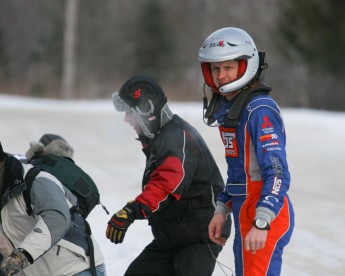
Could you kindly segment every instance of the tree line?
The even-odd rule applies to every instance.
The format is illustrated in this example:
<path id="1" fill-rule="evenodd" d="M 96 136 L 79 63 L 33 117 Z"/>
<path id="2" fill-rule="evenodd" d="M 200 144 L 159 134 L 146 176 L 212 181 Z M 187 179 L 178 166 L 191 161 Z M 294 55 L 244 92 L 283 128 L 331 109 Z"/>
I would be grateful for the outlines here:
<path id="1" fill-rule="evenodd" d="M 342 14 L 345 2 L 338 0 L 323 1 L 319 0 L 268 0 L 262 1 L 248 0 L 244 1 L 226 0 L 139 0 L 135 1 L 119 0 L 105 0 L 101 1 L 89 0 L 37 0 L 33 1 L 17 0 L 0 0 L 0 92 L 5 93 L 39 97 L 68 98 L 108 98 L 125 80 L 134 75 L 147 74 L 157 79 L 162 85 L 171 100 L 202 100 L 203 81 L 197 56 L 199 48 L 206 37 L 212 32 L 220 28 L 230 26 L 243 28 L 252 36 L 260 51 L 266 51 L 268 66 L 264 82 L 273 87 L 272 94 L 282 106 L 345 110 L 345 94 L 343 88 L 345 67 L 344 56 L 341 51 L 345 43 L 345 20 Z"/>

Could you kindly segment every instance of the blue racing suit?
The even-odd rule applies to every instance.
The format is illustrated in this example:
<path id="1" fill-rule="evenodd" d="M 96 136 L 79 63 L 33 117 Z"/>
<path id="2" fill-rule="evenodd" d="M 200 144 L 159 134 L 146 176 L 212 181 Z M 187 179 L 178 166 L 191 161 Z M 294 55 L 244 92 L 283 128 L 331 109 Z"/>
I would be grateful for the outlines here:
<path id="1" fill-rule="evenodd" d="M 291 202 L 287 194 L 290 183 L 290 177 L 285 150 L 286 140 L 284 124 L 279 107 L 269 94 L 253 96 L 245 106 L 236 125 L 232 124 L 228 118 L 228 113 L 237 98 L 229 102 L 223 98 L 218 111 L 213 116 L 217 120 L 221 137 L 225 147 L 225 155 L 228 167 L 227 174 L 227 184 L 224 191 L 217 196 L 217 204 L 227 205 L 232 211 L 234 219 L 235 231 L 234 249 L 236 275 L 252 276 L 257 275 L 279 275 L 281 270 L 283 248 L 288 244 L 294 228 L 294 214 Z M 271 223 L 264 249 L 258 250 L 255 254 L 244 250 L 243 242 L 244 238 L 251 228 L 255 217 L 262 217 Z"/>

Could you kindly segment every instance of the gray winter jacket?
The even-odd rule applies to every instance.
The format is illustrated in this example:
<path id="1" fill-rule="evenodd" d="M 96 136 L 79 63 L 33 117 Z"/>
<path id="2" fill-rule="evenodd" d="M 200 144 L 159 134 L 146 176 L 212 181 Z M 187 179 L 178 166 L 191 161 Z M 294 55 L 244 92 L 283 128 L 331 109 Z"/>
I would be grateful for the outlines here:
<path id="1" fill-rule="evenodd" d="M 55 177 L 48 173 L 41 171 L 33 182 L 30 194 L 33 214 L 29 216 L 26 211 L 26 204 L 23 196 L 23 192 L 26 183 L 18 184 L 15 179 L 7 181 L 13 182 L 3 196 L 2 201 L 1 217 L 3 230 L 13 244 L 15 248 L 23 248 L 32 256 L 34 263 L 30 265 L 24 271 L 27 276 L 42 276 L 73 275 L 90 267 L 89 257 L 87 255 L 87 243 L 85 237 L 84 225 L 81 224 L 82 221 L 79 214 L 71 213 L 70 209 L 76 202 L 76 197 L 58 181 Z M 93 237 L 95 260 L 96 266 L 102 264 L 104 260 L 99 247 Z M 24 177 L 32 165 L 28 164 L 22 164 L 24 171 Z"/>

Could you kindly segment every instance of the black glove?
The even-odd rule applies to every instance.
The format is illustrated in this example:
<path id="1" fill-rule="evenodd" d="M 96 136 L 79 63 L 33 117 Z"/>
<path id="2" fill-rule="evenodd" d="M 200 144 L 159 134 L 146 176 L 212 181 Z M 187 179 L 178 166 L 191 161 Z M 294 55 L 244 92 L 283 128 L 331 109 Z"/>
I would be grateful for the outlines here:
<path id="1" fill-rule="evenodd" d="M 9 257 L 2 262 L 1 266 L 1 270 L 6 276 L 13 275 L 20 272 L 21 271 L 29 265 L 29 263 L 32 263 L 32 258 L 28 252 L 23 249 L 15 249 L 10 255 Z"/>
<path id="2" fill-rule="evenodd" d="M 151 210 L 145 205 L 135 201 L 126 203 L 128 204 L 125 207 L 114 214 L 108 224 L 106 232 L 106 237 L 113 243 L 117 244 L 123 242 L 125 234 L 128 228 L 133 222 L 136 219 L 142 219 L 146 218 L 150 213 L 151 215 Z"/>

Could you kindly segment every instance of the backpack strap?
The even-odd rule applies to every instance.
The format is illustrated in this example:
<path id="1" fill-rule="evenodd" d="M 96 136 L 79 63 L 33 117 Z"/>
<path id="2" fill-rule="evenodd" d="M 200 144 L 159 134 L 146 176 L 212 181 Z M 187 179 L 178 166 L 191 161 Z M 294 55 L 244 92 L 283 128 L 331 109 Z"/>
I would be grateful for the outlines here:
<path id="1" fill-rule="evenodd" d="M 88 249 L 86 253 L 86 249 L 85 251 L 87 256 L 89 256 L 90 260 L 90 267 L 91 275 L 93 276 L 97 276 L 96 265 L 95 263 L 94 248 L 93 242 L 91 236 L 92 235 L 91 228 L 88 222 L 83 216 L 83 214 L 81 210 L 75 205 L 76 206 L 72 206 L 70 210 L 71 214 L 75 213 L 78 214 L 83 221 L 83 223 L 85 227 L 86 240 L 88 245 Z"/>
<path id="2" fill-rule="evenodd" d="M 31 199 L 30 194 L 32 185 L 34 180 L 41 170 L 40 168 L 34 166 L 29 170 L 25 176 L 24 181 L 25 179 L 26 188 L 23 194 L 26 205 L 27 210 L 26 208 L 27 213 L 29 216 L 31 215 L 33 211 L 31 205 Z"/>
<path id="3" fill-rule="evenodd" d="M 87 240 L 89 248 L 90 265 L 90 269 L 92 274 L 92 276 L 97 276 L 95 261 L 94 250 L 93 242 L 91 237 L 92 231 L 91 233 L 91 228 L 89 224 L 85 218 L 84 221 L 86 228 L 86 232 Z"/>

